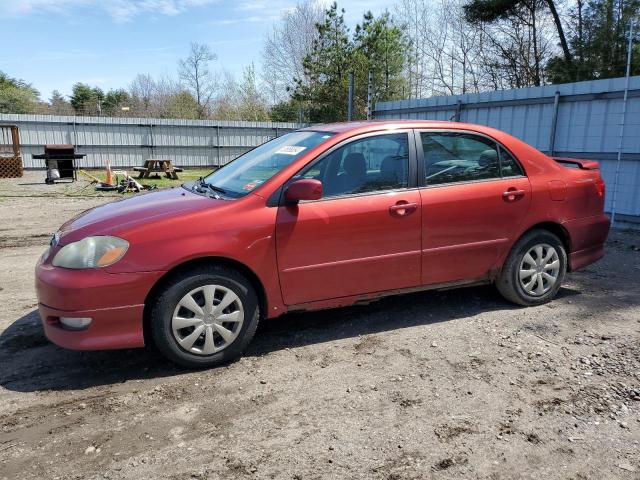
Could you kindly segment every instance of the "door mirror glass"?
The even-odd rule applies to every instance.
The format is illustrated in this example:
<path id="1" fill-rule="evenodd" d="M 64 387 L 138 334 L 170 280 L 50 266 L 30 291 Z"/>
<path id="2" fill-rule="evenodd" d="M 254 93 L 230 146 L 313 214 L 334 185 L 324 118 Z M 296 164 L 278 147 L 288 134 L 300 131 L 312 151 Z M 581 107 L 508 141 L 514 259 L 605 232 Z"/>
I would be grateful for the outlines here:
<path id="1" fill-rule="evenodd" d="M 297 202 L 303 200 L 318 200 L 322 198 L 323 190 L 322 182 L 316 179 L 302 179 L 294 182 L 287 187 L 284 194 L 285 198 L 288 202 Z"/>

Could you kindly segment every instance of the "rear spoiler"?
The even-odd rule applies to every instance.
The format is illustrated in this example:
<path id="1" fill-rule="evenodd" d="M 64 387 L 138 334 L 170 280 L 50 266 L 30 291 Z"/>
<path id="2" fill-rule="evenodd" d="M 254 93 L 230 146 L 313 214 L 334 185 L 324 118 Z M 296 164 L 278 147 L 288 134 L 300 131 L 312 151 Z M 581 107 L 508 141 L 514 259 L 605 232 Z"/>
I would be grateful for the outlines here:
<path id="1" fill-rule="evenodd" d="M 577 168 L 585 170 L 599 170 L 599 162 L 594 160 L 587 160 L 571 158 L 559 157 L 552 157 L 552 159 L 558 163 L 563 164 L 568 167 L 573 168 Z"/>

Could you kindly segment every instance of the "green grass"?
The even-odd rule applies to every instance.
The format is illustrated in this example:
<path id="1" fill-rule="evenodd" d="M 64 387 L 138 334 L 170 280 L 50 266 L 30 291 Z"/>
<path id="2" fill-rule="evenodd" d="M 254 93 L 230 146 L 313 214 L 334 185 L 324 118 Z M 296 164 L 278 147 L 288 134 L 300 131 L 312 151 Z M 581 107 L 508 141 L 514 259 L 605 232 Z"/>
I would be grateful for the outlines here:
<path id="1" fill-rule="evenodd" d="M 152 177 L 148 179 L 138 179 L 138 172 L 126 170 L 129 175 L 133 177 L 137 181 L 143 185 L 155 185 L 159 188 L 167 188 L 180 185 L 186 182 L 195 180 L 202 176 L 206 176 L 213 171 L 213 168 L 195 168 L 193 169 L 186 169 L 182 172 L 178 173 L 178 180 L 170 179 L 163 175 L 159 178 Z M 106 172 L 104 169 L 98 170 L 87 170 L 87 172 L 103 181 L 106 179 Z M 79 173 L 79 177 L 85 180 L 89 180 L 90 178 Z M 114 173 L 114 182 L 116 176 Z M 112 170 L 118 170 L 117 168 Z"/>

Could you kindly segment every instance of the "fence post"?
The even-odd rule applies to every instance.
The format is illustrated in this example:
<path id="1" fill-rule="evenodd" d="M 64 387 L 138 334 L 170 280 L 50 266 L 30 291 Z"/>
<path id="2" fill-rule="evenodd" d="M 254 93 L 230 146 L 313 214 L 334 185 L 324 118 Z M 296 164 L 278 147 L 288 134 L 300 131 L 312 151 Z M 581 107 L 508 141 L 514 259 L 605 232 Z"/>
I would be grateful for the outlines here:
<path id="1" fill-rule="evenodd" d="M 220 141 L 220 131 L 219 124 L 216 124 L 216 140 L 217 160 L 217 168 L 220 168 L 220 159 L 221 155 L 220 150 L 221 150 Z"/>
<path id="2" fill-rule="evenodd" d="M 154 158 L 154 143 L 153 128 L 153 124 L 150 123 L 148 126 L 149 128 L 149 150 L 148 155 L 149 153 L 149 158 Z"/>
<path id="3" fill-rule="evenodd" d="M 73 121 L 73 141 L 74 149 L 78 148 L 77 147 L 77 136 L 76 117 L 74 114 Z"/>
<path id="4" fill-rule="evenodd" d="M 622 157 L 622 152 L 624 136 L 625 123 L 630 77 L 630 71 L 632 55 L 634 22 L 632 19 L 629 28 L 629 34 L 627 58 L 625 87 L 623 101 L 621 122 L 615 174 L 614 178 L 613 189 L 611 215 L 611 226 L 615 227 L 616 204 L 619 176 Z"/>
<path id="5" fill-rule="evenodd" d="M 555 156 L 555 140 L 557 125 L 557 121 L 559 106 L 560 95 L 559 91 L 555 91 L 554 102 L 552 117 L 550 136 L 549 143 L 549 152 L 550 156 Z"/>
<path id="6" fill-rule="evenodd" d="M 17 126 L 15 126 L 11 128 L 11 135 L 13 147 L 13 150 L 14 156 L 21 156 L 20 144 L 19 131 Z"/>
<path id="7" fill-rule="evenodd" d="M 373 117 L 373 108 L 372 104 L 373 98 L 373 74 L 370 70 L 368 75 L 367 104 L 367 120 L 371 120 Z"/>
<path id="8" fill-rule="evenodd" d="M 456 111 L 454 117 L 454 121 L 456 122 L 460 122 L 461 117 L 461 113 L 462 103 L 460 99 L 458 99 L 457 102 L 456 107 Z"/>
<path id="9" fill-rule="evenodd" d="M 74 150 L 78 149 L 78 140 L 77 121 L 77 117 L 78 116 L 74 115 L 73 127 L 74 135 L 73 142 Z M 88 166 L 88 159 L 89 158 L 85 157 L 81 159 L 80 159 L 78 163 L 79 163 L 81 168 L 85 166 L 81 163 L 86 161 Z M 80 152 L 76 151 L 76 154 Z"/>
<path id="10" fill-rule="evenodd" d="M 352 121 L 353 117 L 353 104 L 354 82 L 354 77 L 353 73 L 349 73 L 348 78 L 348 100 L 347 121 Z"/>

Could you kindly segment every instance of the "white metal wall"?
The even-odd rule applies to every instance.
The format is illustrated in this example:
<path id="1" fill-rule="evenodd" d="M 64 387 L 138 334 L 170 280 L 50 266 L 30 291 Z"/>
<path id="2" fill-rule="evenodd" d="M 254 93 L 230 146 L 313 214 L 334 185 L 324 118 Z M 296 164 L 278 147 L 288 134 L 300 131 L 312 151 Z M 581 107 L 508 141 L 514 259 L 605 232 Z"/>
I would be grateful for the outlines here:
<path id="1" fill-rule="evenodd" d="M 414 119 L 453 120 L 490 126 L 508 132 L 542 151 L 560 156 L 600 160 L 602 174 L 607 184 L 607 198 L 606 209 L 610 210 L 613 188 L 622 112 L 623 93 L 625 82 L 624 78 L 611 79 L 519 89 L 381 103 L 377 104 L 374 113 L 375 119 Z M 616 206 L 617 215 L 630 216 L 629 220 L 640 221 L 640 76 L 630 77 L 630 83 Z"/>
<path id="2" fill-rule="evenodd" d="M 24 168 L 43 168 L 44 160 L 34 160 L 31 155 L 42 153 L 46 144 L 76 144 L 77 152 L 88 155 L 78 163 L 80 167 L 103 167 L 108 159 L 113 166 L 131 167 L 141 165 L 148 158 L 169 158 L 177 166 L 187 167 L 224 165 L 246 151 L 271 139 L 303 126 L 295 123 L 210 121 L 191 120 L 103 117 L 84 117 L 37 115 L 16 115 L 0 114 L 0 123 L 19 125 Z"/>

